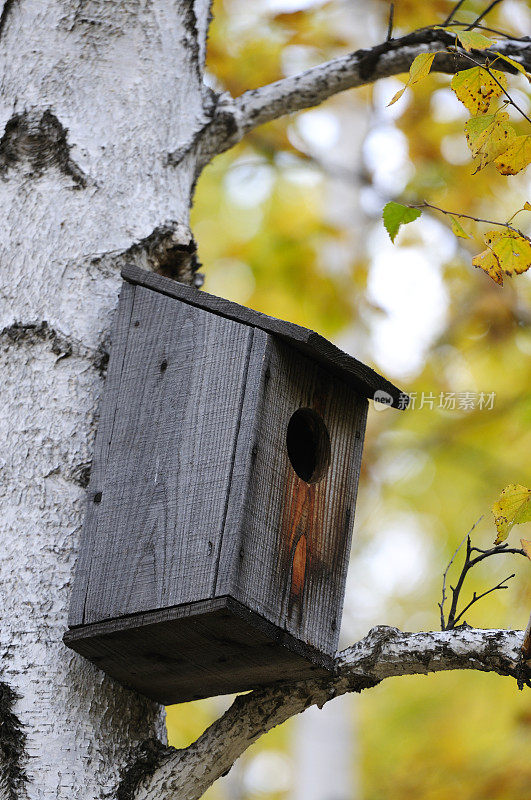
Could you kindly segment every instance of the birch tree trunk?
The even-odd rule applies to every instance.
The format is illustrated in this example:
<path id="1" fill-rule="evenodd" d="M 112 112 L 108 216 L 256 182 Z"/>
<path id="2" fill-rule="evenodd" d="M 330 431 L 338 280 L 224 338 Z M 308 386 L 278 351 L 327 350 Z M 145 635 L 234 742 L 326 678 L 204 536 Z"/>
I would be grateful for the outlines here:
<path id="1" fill-rule="evenodd" d="M 163 709 L 118 686 L 62 644 L 89 471 L 98 395 L 101 389 L 109 327 L 119 288 L 119 271 L 125 259 L 160 269 L 185 281 L 192 278 L 188 216 L 195 171 L 194 159 L 184 159 L 177 170 L 168 164 L 168 154 L 184 146 L 204 123 L 204 109 L 211 99 L 201 84 L 209 0 L 127 0 L 4 0 L 0 21 L 1 105 L 0 110 L 0 238 L 2 414 L 0 418 L 1 461 L 0 570 L 1 603 L 0 654 L 2 661 L 0 711 L 12 724 L 1 726 L 0 747 L 3 798 L 95 798 L 115 791 L 120 770 L 143 741 L 164 738 Z"/>

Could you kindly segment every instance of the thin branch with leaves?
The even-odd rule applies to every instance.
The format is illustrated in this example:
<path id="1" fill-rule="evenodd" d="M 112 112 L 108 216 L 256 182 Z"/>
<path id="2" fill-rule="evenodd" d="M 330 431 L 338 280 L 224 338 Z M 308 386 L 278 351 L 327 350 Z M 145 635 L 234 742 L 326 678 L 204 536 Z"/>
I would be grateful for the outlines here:
<path id="1" fill-rule="evenodd" d="M 528 238 L 523 233 L 508 222 L 502 222 L 481 218 L 460 212 L 447 210 L 423 200 L 423 203 L 412 204 L 408 204 L 407 207 L 416 209 L 423 208 L 434 210 L 451 217 L 456 217 L 463 218 L 480 223 L 503 227 L 513 231 L 523 237 Z M 512 215 L 511 220 L 518 213 L 525 209 L 520 209 Z"/>

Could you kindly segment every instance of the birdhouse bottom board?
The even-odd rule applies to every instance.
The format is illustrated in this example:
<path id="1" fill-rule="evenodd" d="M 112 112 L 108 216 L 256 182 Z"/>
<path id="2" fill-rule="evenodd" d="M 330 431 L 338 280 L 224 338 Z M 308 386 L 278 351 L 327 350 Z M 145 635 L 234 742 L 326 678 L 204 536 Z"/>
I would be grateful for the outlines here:
<path id="1" fill-rule="evenodd" d="M 65 643 L 124 685 L 166 705 L 247 690 L 291 679 L 295 680 L 330 675 L 334 659 L 303 643 L 230 597 L 219 597 L 147 614 L 99 623 L 70 630 L 65 636 Z"/>
<path id="2" fill-rule="evenodd" d="M 216 299 L 157 276 L 138 277 L 139 269 L 123 284 L 113 335 L 111 356 L 102 401 L 88 496 L 88 506 L 65 643 L 120 682 L 164 704 L 250 689 L 278 681 L 330 674 L 337 648 L 368 400 L 335 369 L 292 346 L 289 337 L 265 330 L 261 315 L 240 308 L 224 301 L 209 309 Z M 305 330 L 273 320 L 285 332 Z"/>

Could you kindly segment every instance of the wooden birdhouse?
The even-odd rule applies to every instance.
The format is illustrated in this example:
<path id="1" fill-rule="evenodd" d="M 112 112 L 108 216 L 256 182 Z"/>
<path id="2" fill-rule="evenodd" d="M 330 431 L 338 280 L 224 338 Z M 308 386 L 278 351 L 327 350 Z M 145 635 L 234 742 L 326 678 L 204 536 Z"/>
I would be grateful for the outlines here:
<path id="1" fill-rule="evenodd" d="M 403 396 L 398 389 L 368 367 L 309 330 L 267 316 L 135 267 L 126 267 L 112 341 L 112 350 L 102 401 L 89 489 L 87 511 L 65 643 L 122 683 L 164 704 L 243 690 L 284 679 L 323 675 L 332 669 L 338 640 L 368 402 L 376 393 L 397 407 Z"/>

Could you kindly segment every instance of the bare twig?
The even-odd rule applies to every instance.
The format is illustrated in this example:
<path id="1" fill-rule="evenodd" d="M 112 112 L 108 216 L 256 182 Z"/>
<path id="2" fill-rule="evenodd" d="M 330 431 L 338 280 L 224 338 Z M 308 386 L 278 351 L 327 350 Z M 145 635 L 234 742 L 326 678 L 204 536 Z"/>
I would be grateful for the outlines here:
<path id="1" fill-rule="evenodd" d="M 448 25 L 451 22 L 455 15 L 458 11 L 465 1 L 466 0 L 459 0 L 455 6 L 454 6 L 449 15 L 443 23 L 444 26 Z"/>
<path id="2" fill-rule="evenodd" d="M 481 554 L 470 560 L 470 566 L 472 567 L 484 560 L 494 555 L 515 554 L 526 556 L 525 551 L 521 548 L 509 547 L 507 543 L 503 543 L 492 548 L 485 550 L 475 547 L 471 547 L 470 553 L 477 552 Z"/>
<path id="3" fill-rule="evenodd" d="M 489 5 L 467 28 L 468 31 L 476 27 L 479 22 L 488 14 L 492 11 L 494 7 L 504 0 L 493 0 Z"/>
<path id="4" fill-rule="evenodd" d="M 446 598 L 445 593 L 445 582 L 448 571 L 452 562 L 462 546 L 463 541 L 452 558 L 443 578 L 443 599 L 439 606 L 441 610 L 441 623 L 444 630 L 451 630 L 455 628 L 458 622 L 472 605 L 486 595 L 501 588 L 508 588 L 502 585 L 514 575 L 510 576 L 494 587 L 479 595 L 474 592 L 472 601 L 459 612 L 457 610 L 461 592 L 468 572 L 476 565 L 486 559 L 496 555 L 518 554 L 526 556 L 524 549 L 509 547 L 507 543 L 495 546 L 486 550 L 472 546 L 470 535 L 477 522 L 466 537 L 466 552 L 464 562 L 457 582 L 455 587 L 450 586 L 452 593 L 452 601 L 447 621 L 445 621 L 442 607 Z M 479 554 L 473 557 L 473 553 Z"/>
<path id="5" fill-rule="evenodd" d="M 446 581 L 448 573 L 457 555 L 466 541 L 470 538 L 471 534 L 484 517 L 482 514 L 476 521 L 461 542 L 455 551 L 449 562 L 443 575 L 442 590 L 442 598 L 439 604 L 441 624 L 441 630 L 445 630 L 446 626 L 444 614 L 444 606 L 446 599 Z"/>
<path id="6" fill-rule="evenodd" d="M 521 231 L 513 226 L 508 222 L 501 222 L 485 219 L 459 212 L 447 210 L 430 203 L 423 201 L 422 203 L 414 204 L 408 204 L 408 207 L 413 208 L 426 208 L 434 210 L 448 216 L 452 216 L 469 219 L 476 222 L 503 227 L 518 233 L 522 237 L 527 238 Z"/>
<path id="7" fill-rule="evenodd" d="M 462 610 L 456 617 L 454 621 L 454 628 L 458 622 L 464 615 L 469 608 L 475 603 L 487 595 L 497 590 L 505 589 L 510 588 L 506 584 L 509 580 L 515 577 L 515 573 L 513 573 L 499 583 L 493 587 L 489 589 L 478 595 L 474 590 L 473 594 L 472 599 Z"/>
<path id="8" fill-rule="evenodd" d="M 390 8 L 388 27 L 386 41 L 390 41 L 392 38 L 393 27 L 394 21 L 394 3 L 392 2 L 391 1 Z"/>

